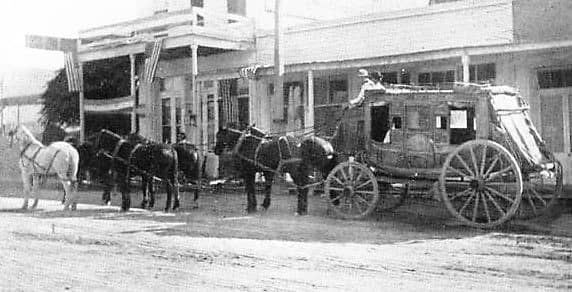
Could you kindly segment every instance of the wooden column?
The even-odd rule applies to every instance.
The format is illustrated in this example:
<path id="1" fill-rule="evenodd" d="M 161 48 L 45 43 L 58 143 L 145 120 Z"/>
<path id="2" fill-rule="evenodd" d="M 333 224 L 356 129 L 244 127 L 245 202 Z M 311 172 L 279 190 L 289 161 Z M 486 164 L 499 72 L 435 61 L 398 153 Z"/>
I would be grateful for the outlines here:
<path id="1" fill-rule="evenodd" d="M 170 96 L 169 98 L 170 112 L 169 111 L 170 119 L 170 126 L 171 130 L 170 133 L 170 137 L 171 143 L 175 143 L 176 142 L 177 128 L 176 116 L 177 104 L 177 100 L 176 96 Z"/>
<path id="2" fill-rule="evenodd" d="M 309 70 L 307 74 L 307 78 L 308 90 L 306 109 L 305 120 L 304 124 L 306 129 L 305 132 L 309 132 L 315 130 L 313 129 L 314 125 L 314 80 L 313 71 Z"/>
<path id="3" fill-rule="evenodd" d="M 283 86 L 284 64 L 281 54 L 282 49 L 282 45 L 283 33 L 281 27 L 281 0 L 275 0 L 275 27 L 274 60 L 274 101 L 283 103 Z M 278 118 L 276 117 L 271 117 L 271 119 Z M 290 125 L 286 126 L 289 127 Z"/>
<path id="4" fill-rule="evenodd" d="M 198 66 L 197 56 L 198 49 L 198 45 L 194 44 L 191 47 L 191 90 L 192 110 L 195 117 L 195 123 L 193 124 L 192 135 L 192 143 L 198 145 L 202 145 L 201 140 L 200 125 L 202 124 L 200 120 L 200 104 L 198 96 L 197 84 Z"/>
<path id="5" fill-rule="evenodd" d="M 79 81 L 81 85 L 81 89 L 79 92 L 79 107 L 80 129 L 80 143 L 86 142 L 85 141 L 85 108 L 84 101 L 85 97 L 84 95 L 85 87 L 83 77 L 83 63 L 80 62 L 78 66 L 79 77 Z"/>
<path id="6" fill-rule="evenodd" d="M 571 145 L 570 128 L 569 100 L 569 96 L 568 94 L 564 94 L 561 96 L 562 100 L 563 124 L 563 145 L 564 147 L 563 152 L 568 153 L 570 152 Z"/>
<path id="7" fill-rule="evenodd" d="M 130 94 L 132 99 L 133 105 L 131 115 L 131 133 L 135 133 L 138 132 L 137 125 L 137 110 L 138 104 L 136 95 L 136 91 L 135 68 L 135 57 L 134 53 L 129 55 L 130 61 Z"/>
<path id="8" fill-rule="evenodd" d="M 470 81 L 470 57 L 466 53 L 464 54 L 463 54 L 461 58 L 463 70 L 463 82 L 465 83 L 469 83 Z"/>

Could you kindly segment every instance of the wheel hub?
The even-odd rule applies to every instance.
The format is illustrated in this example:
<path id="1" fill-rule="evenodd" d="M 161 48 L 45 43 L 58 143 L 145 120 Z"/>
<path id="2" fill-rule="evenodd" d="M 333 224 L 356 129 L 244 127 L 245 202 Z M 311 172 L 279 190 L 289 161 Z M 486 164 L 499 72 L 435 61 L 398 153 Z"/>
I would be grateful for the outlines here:
<path id="1" fill-rule="evenodd" d="M 483 191 L 485 188 L 485 184 L 486 186 L 484 179 L 475 179 L 470 182 L 470 187 L 475 190 L 478 191 Z"/>
<path id="2" fill-rule="evenodd" d="M 353 186 L 345 186 L 343 191 L 343 195 L 347 197 L 351 196 L 354 192 L 354 190 Z"/>

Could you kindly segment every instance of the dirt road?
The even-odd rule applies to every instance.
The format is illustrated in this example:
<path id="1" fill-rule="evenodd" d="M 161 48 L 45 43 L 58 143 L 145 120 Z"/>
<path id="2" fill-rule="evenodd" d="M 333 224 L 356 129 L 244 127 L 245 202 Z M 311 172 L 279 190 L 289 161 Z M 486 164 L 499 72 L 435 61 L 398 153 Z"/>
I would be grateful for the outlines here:
<path id="1" fill-rule="evenodd" d="M 139 210 L 120 214 L 117 207 L 80 204 L 80 211 L 64 213 L 59 202 L 52 200 L 40 201 L 40 210 L 23 212 L 19 210 L 21 199 L 2 197 L 0 203 L 0 290 L 17 291 L 94 291 L 218 291 L 223 290 L 266 291 L 420 291 L 472 290 L 479 291 L 569 291 L 572 287 L 572 238 L 565 237 L 497 232 L 491 233 L 450 225 L 441 225 L 438 215 L 429 223 L 416 227 L 399 218 L 395 220 L 343 221 L 320 216 L 295 217 L 288 212 L 292 198 L 279 196 L 274 200 L 275 208 L 263 214 L 252 216 L 242 214 L 241 198 L 234 197 L 224 202 L 224 196 L 207 197 L 199 210 L 185 210 L 176 214 Z M 320 206 L 314 203 L 313 215 L 321 212 Z M 45 196 L 56 198 L 59 192 L 51 191 Z M 222 215 L 226 208 L 236 210 Z"/>

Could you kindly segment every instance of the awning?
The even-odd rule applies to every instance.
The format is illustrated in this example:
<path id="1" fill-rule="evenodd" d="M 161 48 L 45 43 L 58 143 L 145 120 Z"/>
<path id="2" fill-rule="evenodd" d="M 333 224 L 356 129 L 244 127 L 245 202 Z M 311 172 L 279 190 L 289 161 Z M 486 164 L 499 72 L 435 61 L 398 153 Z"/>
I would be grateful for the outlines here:
<path id="1" fill-rule="evenodd" d="M 84 111 L 87 112 L 101 113 L 110 112 L 126 112 L 130 111 L 133 107 L 133 99 L 130 95 L 125 97 L 110 99 L 103 99 L 99 100 L 91 99 L 85 99 Z"/>

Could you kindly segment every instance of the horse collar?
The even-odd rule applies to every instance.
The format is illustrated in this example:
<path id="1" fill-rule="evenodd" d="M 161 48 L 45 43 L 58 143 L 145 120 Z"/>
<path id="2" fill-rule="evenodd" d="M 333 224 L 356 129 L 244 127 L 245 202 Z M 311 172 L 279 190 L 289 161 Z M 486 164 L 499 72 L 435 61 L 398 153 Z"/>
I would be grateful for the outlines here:
<path id="1" fill-rule="evenodd" d="M 24 157 L 25 155 L 25 153 L 32 144 L 32 142 L 25 144 L 23 148 L 20 153 L 20 157 Z M 37 153 L 33 155 L 36 156 L 38 151 L 39 152 L 40 147 L 37 152 L 35 152 Z"/>
<path id="2" fill-rule="evenodd" d="M 232 154 L 234 154 L 235 155 L 239 153 L 239 150 L 243 143 L 246 138 L 247 135 L 246 130 L 244 133 L 243 131 L 237 142 L 234 148 L 233 149 Z"/>
<path id="3" fill-rule="evenodd" d="M 117 143 L 112 153 L 112 157 L 115 158 L 117 155 L 122 145 L 126 142 L 128 142 L 124 139 L 120 139 Z"/>

